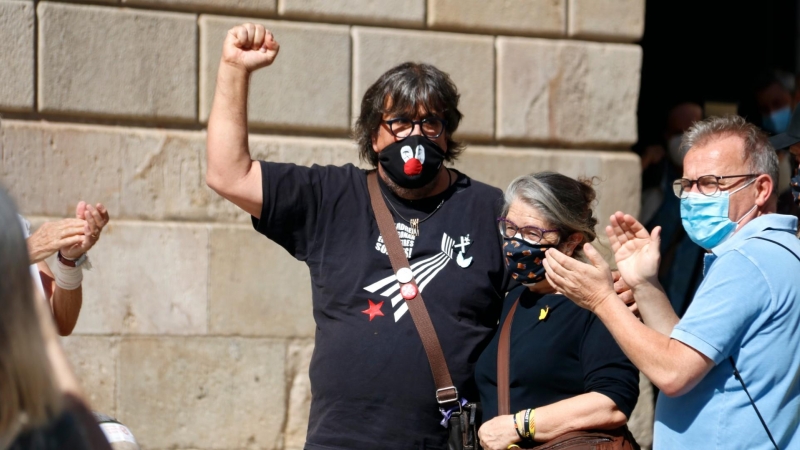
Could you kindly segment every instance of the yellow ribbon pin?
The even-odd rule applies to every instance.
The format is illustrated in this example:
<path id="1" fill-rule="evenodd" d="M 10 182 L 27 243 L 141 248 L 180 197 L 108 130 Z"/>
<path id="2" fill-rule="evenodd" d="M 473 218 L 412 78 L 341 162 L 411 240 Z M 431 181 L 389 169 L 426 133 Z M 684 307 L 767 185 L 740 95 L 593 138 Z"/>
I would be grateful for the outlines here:
<path id="1" fill-rule="evenodd" d="M 547 316 L 549 312 L 549 305 L 547 305 L 546 308 L 541 309 L 540 312 L 539 319 L 540 321 L 545 319 Z"/>

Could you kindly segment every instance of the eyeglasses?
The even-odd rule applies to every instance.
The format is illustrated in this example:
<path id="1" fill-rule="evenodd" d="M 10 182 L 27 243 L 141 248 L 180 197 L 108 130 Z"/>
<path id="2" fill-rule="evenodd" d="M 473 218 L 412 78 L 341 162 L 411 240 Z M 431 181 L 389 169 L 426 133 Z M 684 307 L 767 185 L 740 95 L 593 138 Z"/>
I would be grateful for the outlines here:
<path id="1" fill-rule="evenodd" d="M 444 131 L 447 121 L 436 117 L 429 117 L 424 119 L 416 121 L 405 118 L 396 118 L 384 121 L 387 124 L 392 135 L 398 138 L 405 138 L 411 135 L 416 125 L 419 125 L 421 132 L 426 138 L 433 139 L 438 138 Z"/>
<path id="2" fill-rule="evenodd" d="M 720 190 L 719 183 L 720 180 L 725 179 L 745 177 L 754 177 L 760 174 L 743 174 L 741 175 L 718 176 L 712 175 L 704 175 L 695 180 L 683 178 L 678 179 L 673 182 L 673 191 L 676 196 L 680 198 L 687 198 L 689 191 L 691 191 L 693 185 L 696 184 L 700 193 L 706 196 L 714 196 L 718 194 Z"/>
<path id="3" fill-rule="evenodd" d="M 497 220 L 500 232 L 504 237 L 513 238 L 519 234 L 526 242 L 533 244 L 539 244 L 546 233 L 552 233 L 560 231 L 556 229 L 543 229 L 533 226 L 520 227 L 509 220 L 505 218 L 498 218 Z"/>

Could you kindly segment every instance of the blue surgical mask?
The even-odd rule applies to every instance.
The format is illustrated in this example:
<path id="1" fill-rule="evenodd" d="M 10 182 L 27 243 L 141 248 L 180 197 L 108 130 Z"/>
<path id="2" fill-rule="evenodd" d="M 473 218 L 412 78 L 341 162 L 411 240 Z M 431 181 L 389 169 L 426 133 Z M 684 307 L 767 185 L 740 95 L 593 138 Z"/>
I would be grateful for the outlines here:
<path id="1" fill-rule="evenodd" d="M 756 205 L 736 221 L 731 221 L 728 216 L 730 196 L 755 182 L 755 178 L 732 192 L 722 191 L 716 196 L 708 196 L 698 193 L 688 192 L 686 198 L 682 198 L 680 207 L 683 226 L 691 240 L 701 247 L 710 250 L 717 246 L 734 233 L 739 223 L 748 215 L 756 209 Z"/>
<path id="2" fill-rule="evenodd" d="M 777 110 L 762 118 L 763 129 L 776 134 L 785 132 L 791 122 L 792 112 L 790 106 L 785 107 Z"/>
<path id="3" fill-rule="evenodd" d="M 532 284 L 541 281 L 545 279 L 545 270 L 543 266 L 543 261 L 545 258 L 545 251 L 549 248 L 555 247 L 554 245 L 532 244 L 518 237 L 504 238 L 504 251 L 505 259 L 511 278 L 524 284 Z"/>

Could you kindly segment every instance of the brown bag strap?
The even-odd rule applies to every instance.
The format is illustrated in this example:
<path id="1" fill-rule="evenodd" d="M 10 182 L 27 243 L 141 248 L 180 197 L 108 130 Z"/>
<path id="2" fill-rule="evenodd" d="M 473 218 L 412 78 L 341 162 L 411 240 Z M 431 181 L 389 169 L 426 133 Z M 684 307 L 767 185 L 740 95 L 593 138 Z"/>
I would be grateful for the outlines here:
<path id="1" fill-rule="evenodd" d="M 417 290 L 417 295 L 412 299 L 406 301 L 413 322 L 422 341 L 432 372 L 436 388 L 436 399 L 439 404 L 457 402 L 459 398 L 458 392 L 452 381 L 441 346 L 420 292 L 415 280 L 413 278 L 406 284 L 412 284 Z M 371 203 L 380 232 L 383 238 L 392 267 L 396 274 L 401 269 L 410 267 L 396 229 L 394 220 L 381 194 L 376 170 L 367 174 L 367 182 Z"/>
<path id="2" fill-rule="evenodd" d="M 510 414 L 510 387 L 509 383 L 510 357 L 510 336 L 511 326 L 516 309 L 519 303 L 519 298 L 517 298 L 511 307 L 501 329 L 498 344 L 497 369 L 497 385 L 498 407 L 498 415 L 506 415 Z"/>

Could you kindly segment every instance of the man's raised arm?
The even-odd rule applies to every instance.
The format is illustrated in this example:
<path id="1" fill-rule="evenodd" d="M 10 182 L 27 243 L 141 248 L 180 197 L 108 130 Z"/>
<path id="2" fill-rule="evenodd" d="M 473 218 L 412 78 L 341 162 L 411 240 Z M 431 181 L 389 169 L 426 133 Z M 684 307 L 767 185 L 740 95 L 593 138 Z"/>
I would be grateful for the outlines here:
<path id="1" fill-rule="evenodd" d="M 272 64 L 279 50 L 279 45 L 270 32 L 260 25 L 246 23 L 229 30 L 225 39 L 218 74 L 214 99 L 208 125 L 206 183 L 215 191 L 253 216 L 260 217 L 263 204 L 263 196 L 260 164 L 252 160 L 249 151 L 247 125 L 247 100 L 250 74 L 254 71 Z"/>

